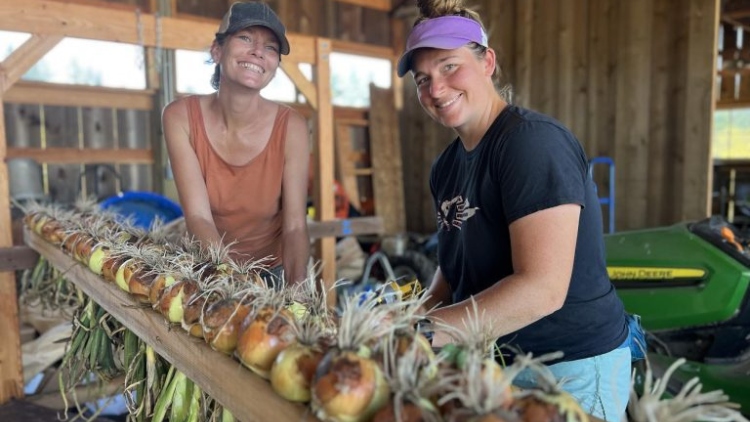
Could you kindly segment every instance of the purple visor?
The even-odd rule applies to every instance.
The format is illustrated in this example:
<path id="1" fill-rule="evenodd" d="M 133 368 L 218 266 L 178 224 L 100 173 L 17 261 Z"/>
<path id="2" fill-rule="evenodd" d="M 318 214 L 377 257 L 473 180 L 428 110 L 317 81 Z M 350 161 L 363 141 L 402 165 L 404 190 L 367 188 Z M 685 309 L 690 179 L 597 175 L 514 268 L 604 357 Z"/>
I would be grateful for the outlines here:
<path id="1" fill-rule="evenodd" d="M 407 40 L 405 53 L 399 59 L 397 70 L 398 76 L 402 77 L 411 70 L 413 55 L 418 48 L 435 48 L 448 50 L 458 48 L 472 42 L 488 47 L 487 36 L 479 23 L 471 19 L 459 16 L 452 15 L 428 19 L 421 22 L 414 27 Z"/>

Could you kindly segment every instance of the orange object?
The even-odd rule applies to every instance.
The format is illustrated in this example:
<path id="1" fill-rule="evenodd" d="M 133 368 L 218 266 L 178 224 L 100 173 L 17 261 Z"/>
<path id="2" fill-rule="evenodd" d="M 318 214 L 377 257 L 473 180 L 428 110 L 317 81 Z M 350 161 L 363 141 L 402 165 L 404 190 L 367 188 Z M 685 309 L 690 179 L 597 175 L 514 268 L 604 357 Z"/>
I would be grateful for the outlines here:
<path id="1" fill-rule="evenodd" d="M 743 252 L 743 247 L 737 242 L 733 231 L 727 227 L 726 226 L 721 228 L 721 235 L 724 240 L 736 247 L 738 251 Z"/>

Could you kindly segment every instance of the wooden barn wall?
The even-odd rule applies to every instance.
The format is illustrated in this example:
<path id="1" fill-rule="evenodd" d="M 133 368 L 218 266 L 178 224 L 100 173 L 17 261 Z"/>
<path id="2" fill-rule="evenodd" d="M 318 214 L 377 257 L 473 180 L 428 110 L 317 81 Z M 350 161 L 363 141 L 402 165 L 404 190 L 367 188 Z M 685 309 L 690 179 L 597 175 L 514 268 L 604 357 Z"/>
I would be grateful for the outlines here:
<path id="1" fill-rule="evenodd" d="M 514 103 L 552 115 L 572 129 L 584 146 L 589 157 L 607 156 L 613 158 L 616 167 L 615 188 L 616 230 L 645 228 L 706 217 L 710 208 L 711 180 L 710 151 L 715 94 L 715 70 L 719 16 L 719 0 L 491 0 L 473 1 L 488 27 L 491 46 L 497 49 L 506 76 L 514 87 Z M 416 98 L 414 86 L 408 75 L 404 85 L 404 111 L 402 117 L 403 158 L 410 163 L 404 170 L 407 203 L 426 205 L 407 208 L 407 226 L 410 231 L 427 232 L 436 229 L 427 178 L 432 161 L 454 136 L 425 117 Z M 595 173 L 601 197 L 608 194 L 606 173 L 598 169 Z M 405 19 L 404 25 L 410 27 L 413 19 Z"/>

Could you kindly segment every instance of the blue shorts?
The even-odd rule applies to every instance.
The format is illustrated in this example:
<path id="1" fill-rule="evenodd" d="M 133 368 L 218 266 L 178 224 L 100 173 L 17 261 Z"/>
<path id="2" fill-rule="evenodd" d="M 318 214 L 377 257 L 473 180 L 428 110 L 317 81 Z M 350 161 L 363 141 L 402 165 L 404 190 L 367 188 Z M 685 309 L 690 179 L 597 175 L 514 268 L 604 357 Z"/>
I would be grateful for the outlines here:
<path id="1" fill-rule="evenodd" d="M 609 422 L 619 422 L 624 419 L 626 409 L 629 398 L 631 374 L 631 361 L 630 340 L 628 339 L 618 348 L 605 354 L 583 359 L 550 365 L 549 368 L 558 380 L 565 380 L 561 388 L 572 395 L 587 413 Z M 526 369 L 519 374 L 514 381 L 515 385 L 522 388 L 534 388 L 536 384 L 536 375 L 532 370 Z"/>

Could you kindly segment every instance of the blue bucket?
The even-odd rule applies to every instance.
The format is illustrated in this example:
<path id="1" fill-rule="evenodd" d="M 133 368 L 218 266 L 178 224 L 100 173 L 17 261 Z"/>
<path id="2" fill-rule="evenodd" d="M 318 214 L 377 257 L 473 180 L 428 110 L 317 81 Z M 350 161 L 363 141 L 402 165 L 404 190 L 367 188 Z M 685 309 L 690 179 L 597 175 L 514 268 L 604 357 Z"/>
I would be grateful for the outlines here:
<path id="1" fill-rule="evenodd" d="M 182 216 L 183 212 L 178 204 L 166 197 L 155 193 L 142 191 L 131 191 L 122 193 L 106 199 L 100 203 L 100 208 L 104 210 L 108 210 L 124 217 L 132 217 L 136 226 L 146 229 L 149 229 L 154 220 L 158 217 L 162 222 L 167 223 Z"/>

